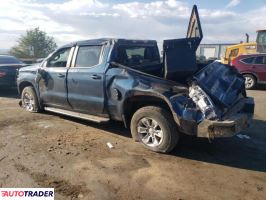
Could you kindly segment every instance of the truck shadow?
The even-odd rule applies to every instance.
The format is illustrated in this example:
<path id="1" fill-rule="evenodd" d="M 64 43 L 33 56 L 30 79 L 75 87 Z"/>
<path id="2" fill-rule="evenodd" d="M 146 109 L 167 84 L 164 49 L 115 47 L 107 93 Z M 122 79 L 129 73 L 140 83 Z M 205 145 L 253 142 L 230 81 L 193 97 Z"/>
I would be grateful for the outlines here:
<path id="1" fill-rule="evenodd" d="M 237 136 L 230 138 L 222 138 L 214 140 L 211 144 L 208 139 L 204 139 L 186 136 L 182 137 L 178 146 L 172 153 L 171 155 L 199 161 L 227 166 L 244 169 L 256 171 L 266 172 L 266 137 L 264 133 L 266 129 L 266 122 L 261 120 L 254 120 L 254 123 L 252 127 L 246 131 L 243 131 L 240 136 L 245 135 L 250 136 L 250 139 L 246 138 L 241 138 Z"/>
<path id="2" fill-rule="evenodd" d="M 266 122 L 261 120 L 254 120 L 253 125 L 250 129 L 239 134 L 250 136 L 250 139 L 244 138 L 240 139 L 237 135 L 231 138 L 224 138 L 216 139 L 210 142 L 207 138 L 198 138 L 190 136 L 182 135 L 182 136 L 177 146 L 171 154 L 171 156 L 176 157 L 180 157 L 193 160 L 232 167 L 256 171 L 266 172 L 266 136 L 263 131 L 266 130 Z M 122 123 L 112 121 L 108 123 L 99 124 L 69 117 L 65 116 L 60 116 L 65 119 L 66 119 L 89 126 L 102 130 L 104 130 L 124 137 L 131 138 L 131 134 L 129 129 L 125 129 Z"/>
<path id="3" fill-rule="evenodd" d="M 95 128 L 101 130 L 107 131 L 124 137 L 131 138 L 131 135 L 130 130 L 125 128 L 123 123 L 121 122 L 115 121 L 111 121 L 103 123 L 98 123 L 85 120 L 72 117 L 59 114 L 55 113 L 45 112 L 45 114 L 50 115 L 55 115 L 64 119 L 68 120 L 81 124 Z"/>
<path id="4" fill-rule="evenodd" d="M 252 90 L 266 90 L 266 85 L 259 85 L 257 86 Z"/>
<path id="5" fill-rule="evenodd" d="M 19 98 L 19 96 L 18 92 L 16 88 L 1 88 L 0 86 L 0 97 L 11 98 Z"/>

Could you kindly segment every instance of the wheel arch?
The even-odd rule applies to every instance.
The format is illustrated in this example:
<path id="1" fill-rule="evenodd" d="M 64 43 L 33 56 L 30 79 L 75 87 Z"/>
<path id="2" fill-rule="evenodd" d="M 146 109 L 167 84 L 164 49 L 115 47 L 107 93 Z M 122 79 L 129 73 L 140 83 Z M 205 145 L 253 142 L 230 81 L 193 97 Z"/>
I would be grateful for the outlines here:
<path id="1" fill-rule="evenodd" d="M 241 72 L 242 75 L 252 75 L 258 83 L 259 79 L 257 75 L 255 73 L 251 72 Z"/>
<path id="2" fill-rule="evenodd" d="M 31 82 L 27 81 L 22 81 L 24 82 L 19 83 L 18 88 L 19 94 L 21 94 L 24 88 L 30 86 L 34 88 L 36 93 L 36 90 L 34 86 Z"/>
<path id="3" fill-rule="evenodd" d="M 136 95 L 138 96 L 133 96 L 126 99 L 123 104 L 123 116 L 122 116 L 125 127 L 129 127 L 130 122 L 133 115 L 137 110 L 143 107 L 148 106 L 157 106 L 165 109 L 166 110 L 172 115 L 174 120 L 175 120 L 175 116 L 173 116 L 173 114 L 171 106 L 169 102 L 168 102 L 162 97 L 151 95 Z"/>

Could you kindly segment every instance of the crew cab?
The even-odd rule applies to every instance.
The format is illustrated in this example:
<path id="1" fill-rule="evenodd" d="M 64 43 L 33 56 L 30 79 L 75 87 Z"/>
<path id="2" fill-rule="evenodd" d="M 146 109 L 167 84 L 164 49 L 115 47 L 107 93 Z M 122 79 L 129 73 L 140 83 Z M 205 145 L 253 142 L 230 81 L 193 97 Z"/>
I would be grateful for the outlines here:
<path id="1" fill-rule="evenodd" d="M 254 110 L 254 102 L 252 98 L 246 96 L 244 78 L 234 68 L 214 62 L 199 71 L 196 62 L 196 50 L 203 36 L 196 6 L 192 12 L 186 38 L 165 40 L 163 46 L 163 61 L 161 61 L 156 41 L 150 40 L 100 39 L 73 42 L 60 48 L 50 55 L 39 65 L 24 68 L 20 69 L 17 80 L 19 93 L 21 94 L 21 106 L 31 112 L 40 112 L 44 110 L 98 122 L 107 122 L 111 120 L 122 121 L 126 127 L 130 128 L 134 140 L 142 142 L 145 147 L 157 152 L 170 152 L 177 144 L 180 134 L 185 134 L 209 138 L 232 136 L 249 126 Z"/>

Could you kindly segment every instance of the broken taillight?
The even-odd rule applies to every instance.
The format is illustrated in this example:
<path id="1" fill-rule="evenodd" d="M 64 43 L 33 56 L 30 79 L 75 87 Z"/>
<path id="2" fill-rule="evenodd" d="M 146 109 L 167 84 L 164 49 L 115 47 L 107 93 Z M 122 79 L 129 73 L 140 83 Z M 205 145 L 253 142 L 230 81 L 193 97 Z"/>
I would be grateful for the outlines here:
<path id="1" fill-rule="evenodd" d="M 0 78 L 4 77 L 5 75 L 6 77 L 6 72 L 1 72 L 0 70 Z"/>
<path id="2" fill-rule="evenodd" d="M 210 119 L 216 119 L 218 116 L 216 112 L 215 106 L 214 105 L 212 101 L 208 95 L 196 84 L 192 84 L 191 88 L 190 86 L 189 89 L 189 96 L 196 105 L 198 106 L 202 113 L 205 118 Z"/>

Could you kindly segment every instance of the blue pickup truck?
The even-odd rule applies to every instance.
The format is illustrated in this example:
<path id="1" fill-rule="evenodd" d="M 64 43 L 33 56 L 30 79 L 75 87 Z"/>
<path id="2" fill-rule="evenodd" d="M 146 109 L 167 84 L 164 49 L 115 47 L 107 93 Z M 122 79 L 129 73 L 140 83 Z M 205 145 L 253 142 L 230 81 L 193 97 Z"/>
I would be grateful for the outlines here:
<path id="1" fill-rule="evenodd" d="M 106 122 L 111 120 L 122 121 L 126 127 L 130 128 L 134 140 L 142 142 L 145 147 L 156 152 L 170 152 L 177 144 L 180 134 L 185 134 L 212 139 L 216 137 L 230 137 L 248 127 L 254 111 L 254 99 L 246 96 L 244 78 L 233 68 L 215 62 L 200 70 L 197 65 L 195 52 L 203 36 L 196 6 L 193 8 L 186 38 L 165 40 L 163 46 L 163 59 L 161 59 L 156 41 L 150 40 L 98 39 L 74 42 L 61 47 L 49 56 L 39 65 L 22 68 L 19 71 L 17 81 L 18 89 L 21 96 L 21 106 L 31 112 L 40 112 L 44 110 L 98 122 Z"/>

